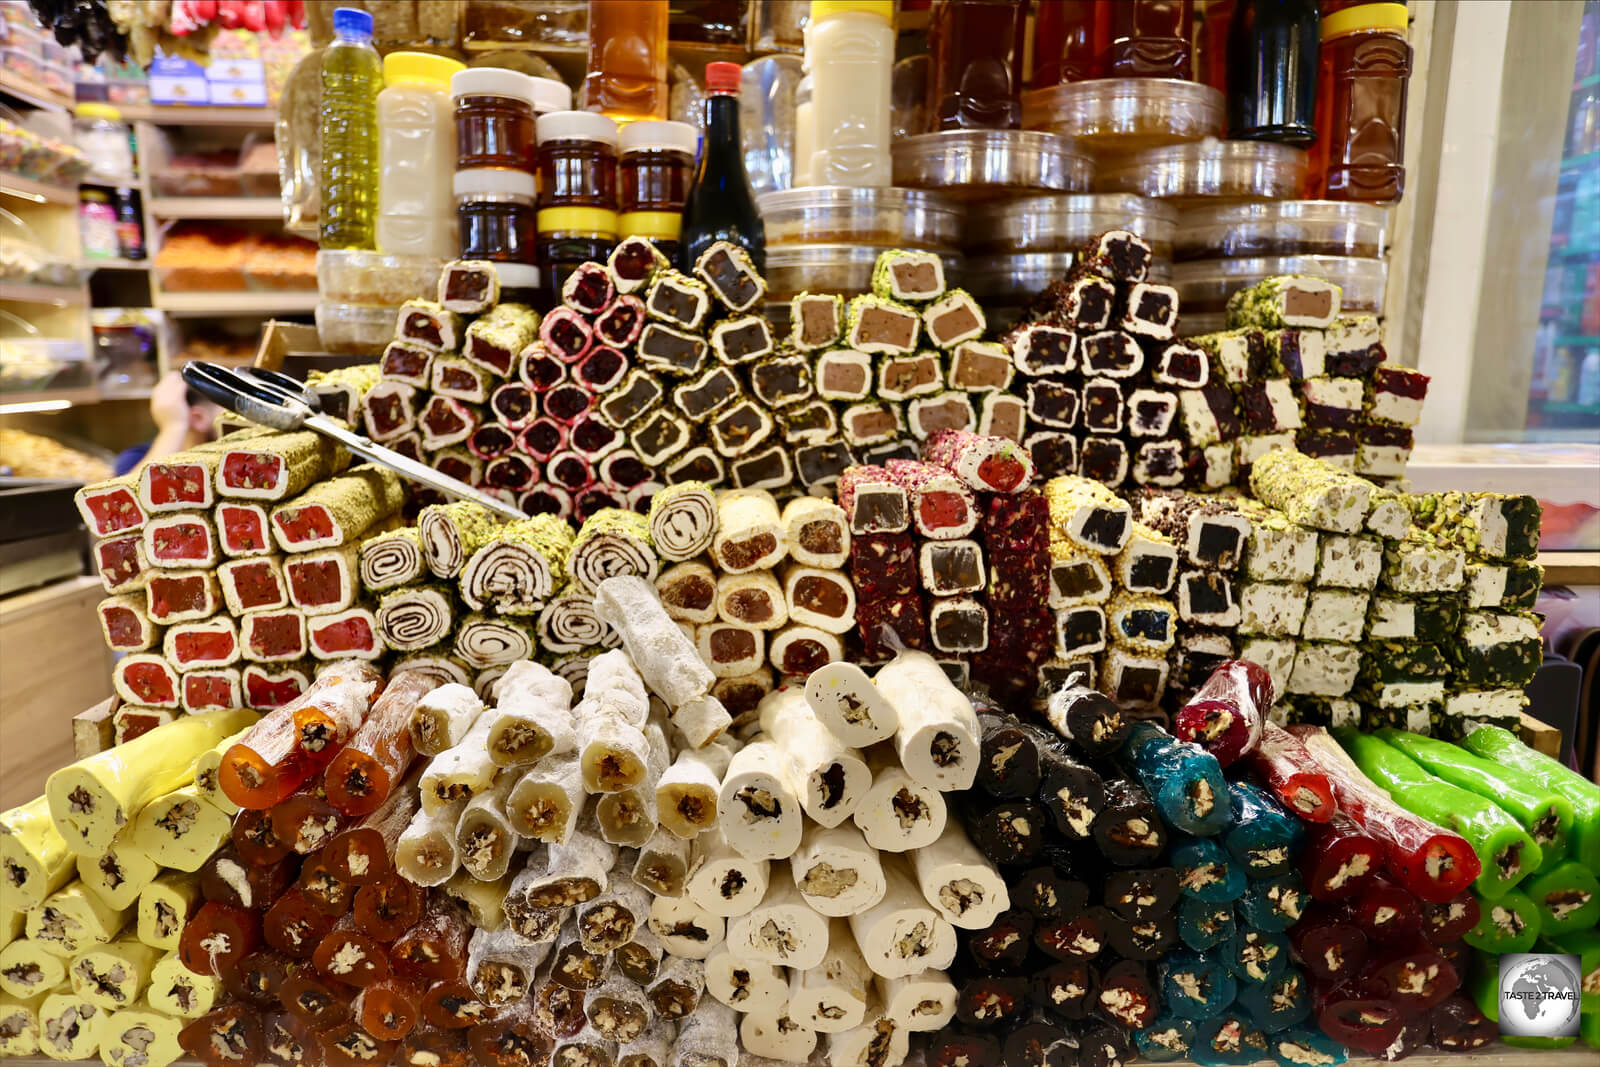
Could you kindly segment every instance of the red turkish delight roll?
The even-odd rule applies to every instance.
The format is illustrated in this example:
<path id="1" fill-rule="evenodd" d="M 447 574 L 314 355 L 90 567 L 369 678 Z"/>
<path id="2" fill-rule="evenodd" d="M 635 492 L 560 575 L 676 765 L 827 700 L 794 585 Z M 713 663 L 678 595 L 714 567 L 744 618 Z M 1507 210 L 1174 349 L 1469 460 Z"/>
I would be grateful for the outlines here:
<path id="1" fill-rule="evenodd" d="M 125 656 L 117 662 L 113 672 L 113 686 L 118 696 L 127 703 L 148 707 L 177 709 L 180 705 L 180 686 L 178 673 L 163 656 L 151 653 L 137 653 Z"/>
<path id="2" fill-rule="evenodd" d="M 850 549 L 850 569 L 852 581 L 861 600 L 876 600 L 913 594 L 918 588 L 917 545 L 909 533 L 873 533 L 852 537 Z"/>
<path id="3" fill-rule="evenodd" d="M 596 462 L 624 446 L 626 438 L 622 431 L 611 426 L 591 414 L 582 416 L 571 425 L 568 436 L 572 449 Z"/>
<path id="4" fill-rule="evenodd" d="M 229 667 L 188 671 L 181 676 L 181 704 L 186 713 L 195 714 L 207 711 L 230 709 L 244 706 L 242 691 L 241 673 L 238 668 Z"/>
<path id="5" fill-rule="evenodd" d="M 519 451 L 537 462 L 544 463 L 567 446 L 567 428 L 547 417 L 541 417 L 530 423 L 521 433 L 518 440 Z"/>
<path id="6" fill-rule="evenodd" d="M 234 621 L 229 617 L 220 615 L 203 621 L 177 624 L 169 628 L 164 636 L 163 651 L 168 661 L 178 669 L 185 670 L 208 667 L 226 667 L 240 658 L 240 643 Z"/>
<path id="7" fill-rule="evenodd" d="M 141 532 L 133 532 L 97 541 L 93 547 L 94 564 L 107 593 L 129 592 L 144 587 L 148 562 L 145 557 Z"/>
<path id="8" fill-rule="evenodd" d="M 489 407 L 497 421 L 512 430 L 520 430 L 538 415 L 538 404 L 533 391 L 523 382 L 507 382 L 498 386 L 490 396 Z"/>
<path id="9" fill-rule="evenodd" d="M 290 556 L 285 560 L 283 568 L 291 603 L 308 616 L 328 614 L 344 610 L 353 604 L 359 590 L 358 567 L 358 546 L 351 544 L 336 549 Z"/>
<path id="10" fill-rule="evenodd" d="M 276 609 L 288 606 L 288 592 L 284 580 L 279 556 L 264 557 L 226 561 L 217 567 L 216 574 L 227 610 L 233 616 L 241 616 L 251 611 Z"/>
<path id="11" fill-rule="evenodd" d="M 99 603 L 97 609 L 107 646 L 115 652 L 141 652 L 154 646 L 160 638 L 162 631 L 151 622 L 145 610 L 145 597 L 135 594 L 108 597 Z"/>
<path id="12" fill-rule="evenodd" d="M 208 515 L 200 513 L 180 513 L 154 516 L 146 524 L 143 531 L 145 555 L 152 566 L 163 568 L 204 568 L 216 566 L 219 556 L 217 538 Z"/>
<path id="13" fill-rule="evenodd" d="M 518 435 L 514 429 L 523 429 L 526 425 L 513 429 L 509 423 L 490 422 L 479 426 L 469 437 L 466 443 L 468 449 L 473 457 L 483 460 L 490 460 L 506 454 L 514 450 L 518 443 Z"/>
<path id="14" fill-rule="evenodd" d="M 552 456 L 546 464 L 546 475 L 549 481 L 559 486 L 575 492 L 580 491 L 588 486 L 592 480 L 592 466 L 587 458 L 572 451 L 561 451 Z"/>
<path id="15" fill-rule="evenodd" d="M 545 415 L 564 425 L 569 426 L 590 411 L 594 404 L 594 396 L 581 386 L 573 383 L 567 383 L 554 387 L 542 397 L 542 409 Z"/>
<path id="16" fill-rule="evenodd" d="M 280 500 L 299 493 L 349 459 L 345 453 L 321 434 L 309 430 L 247 438 L 232 447 L 224 449 L 216 474 L 216 490 L 223 497 L 269 500 Z"/>
<path id="17" fill-rule="evenodd" d="M 644 304 L 637 296 L 625 295 L 618 298 L 594 320 L 594 332 L 602 343 L 618 349 L 624 348 L 637 341 L 645 325 L 646 315 Z"/>
<path id="18" fill-rule="evenodd" d="M 1216 757 L 1221 766 L 1226 767 L 1255 751 L 1261 743 L 1265 711 L 1274 701 L 1272 682 L 1265 669 L 1250 661 L 1234 660 L 1219 665 L 1191 699 L 1174 715 L 1171 733 L 1181 741 L 1196 743 Z"/>
<path id="19" fill-rule="evenodd" d="M 308 619 L 306 625 L 311 654 L 318 659 L 331 660 L 348 658 L 377 659 L 387 650 L 379 634 L 374 616 L 366 608 L 354 608 L 331 615 Z"/>
<path id="20" fill-rule="evenodd" d="M 285 552 L 304 552 L 357 542 L 361 534 L 385 517 L 398 511 L 404 501 L 404 493 L 399 476 L 392 471 L 371 465 L 364 465 L 342 476 L 319 483 L 301 496 L 275 507 L 271 514 L 274 537 Z"/>
<path id="21" fill-rule="evenodd" d="M 418 418 L 422 447 L 429 451 L 435 451 L 453 444 L 464 442 L 483 420 L 482 410 L 449 396 L 433 395 Z"/>
<path id="22" fill-rule="evenodd" d="M 139 495 L 140 475 L 135 472 L 120 477 L 81 488 L 75 493 L 74 500 L 87 528 L 95 537 L 105 537 L 135 531 L 141 528 L 148 517 Z"/>
<path id="23" fill-rule="evenodd" d="M 934 435 L 924 444 L 923 455 L 927 461 L 951 472 L 972 490 L 1002 493 L 1013 493 L 1026 488 L 1032 479 L 1033 469 L 1031 458 L 1016 444 L 1002 437 L 993 437 L 960 430 L 944 430 Z"/>
<path id="24" fill-rule="evenodd" d="M 1338 809 L 1329 780 L 1300 741 L 1277 724 L 1268 721 L 1262 725 L 1262 742 L 1252 757 L 1253 768 L 1272 789 L 1282 803 L 1301 818 L 1309 822 L 1327 822 L 1334 817 Z M 1313 895 L 1318 895 L 1313 885 Z"/>
<path id="25" fill-rule="evenodd" d="M 147 610 L 153 622 L 165 624 L 202 619 L 216 613 L 221 607 L 220 591 L 213 571 L 198 570 L 194 571 L 164 571 L 152 572 L 146 585 Z"/>
<path id="26" fill-rule="evenodd" d="M 616 294 L 614 285 L 604 265 L 593 261 L 582 263 L 564 279 L 561 289 L 562 303 L 568 308 L 587 316 L 596 316 L 611 304 Z"/>
<path id="27" fill-rule="evenodd" d="M 369 390 L 362 400 L 364 424 L 368 435 L 375 441 L 384 442 L 396 439 L 415 428 L 418 399 L 417 390 L 408 384 L 396 381 L 380 381 Z"/>
<path id="28" fill-rule="evenodd" d="M 540 325 L 539 338 L 549 352 L 564 363 L 570 364 L 575 363 L 585 355 L 594 343 L 594 332 L 588 318 L 567 306 L 553 310 L 546 315 Z"/>
<path id="29" fill-rule="evenodd" d="M 230 557 L 244 557 L 268 554 L 274 549 L 266 507 L 259 504 L 224 501 L 215 510 L 215 525 L 222 553 Z"/>
<path id="30" fill-rule="evenodd" d="M 196 450 L 174 454 L 163 461 L 147 462 L 139 472 L 138 491 L 139 502 L 146 513 L 207 509 L 215 503 L 214 476 L 221 459 L 220 452 Z"/>
<path id="31" fill-rule="evenodd" d="M 567 373 L 567 366 L 541 343 L 536 341 L 524 348 L 518 360 L 518 378 L 536 393 L 542 392 L 565 380 Z"/>
<path id="32" fill-rule="evenodd" d="M 571 494 L 557 486 L 538 486 L 520 495 L 517 502 L 520 509 L 527 515 L 552 514 L 564 518 L 573 516 L 574 505 Z"/>
<path id="33" fill-rule="evenodd" d="M 485 465 L 481 481 L 483 487 L 518 493 L 530 487 L 537 478 L 537 470 L 529 458 L 516 454 L 509 454 L 490 461 Z"/>
<path id="34" fill-rule="evenodd" d="M 259 710 L 271 710 L 295 700 L 310 686 L 312 674 L 308 667 L 301 663 L 269 664 L 248 663 L 241 669 L 241 686 L 246 707 Z"/>
<path id="35" fill-rule="evenodd" d="M 114 744 L 122 745 L 158 727 L 174 721 L 178 713 L 175 709 L 142 707 L 129 704 L 122 704 L 113 715 L 113 728 Z"/>
<path id="36" fill-rule="evenodd" d="M 920 595 L 913 594 L 868 600 L 858 597 L 856 623 L 861 634 L 864 657 L 869 661 L 887 660 L 900 651 L 894 642 L 897 637 L 900 646 L 915 649 L 929 648 L 927 619 Z"/>
<path id="37" fill-rule="evenodd" d="M 430 464 L 435 470 L 470 485 L 475 485 L 481 482 L 484 463 L 480 457 L 457 446 L 440 450 L 431 457 Z M 480 431 L 491 427 L 511 436 L 504 428 L 490 423 L 488 427 L 480 427 Z"/>
<path id="38" fill-rule="evenodd" d="M 603 393 L 618 385 L 629 368 L 628 359 L 620 349 L 606 345 L 598 345 L 591 349 L 573 369 L 573 378 L 584 388 L 594 393 Z"/>
<path id="39" fill-rule="evenodd" d="M 891 460 L 885 465 L 891 477 L 906 490 L 909 501 L 912 521 L 917 533 L 930 539 L 945 540 L 965 537 L 976 528 L 978 512 L 972 493 L 954 474 L 936 464 L 906 460 Z"/>
<path id="40" fill-rule="evenodd" d="M 284 662 L 303 658 L 308 651 L 304 613 L 293 608 L 273 611 L 262 611 L 249 613 L 240 619 L 240 645 L 244 658 L 259 663 Z"/>

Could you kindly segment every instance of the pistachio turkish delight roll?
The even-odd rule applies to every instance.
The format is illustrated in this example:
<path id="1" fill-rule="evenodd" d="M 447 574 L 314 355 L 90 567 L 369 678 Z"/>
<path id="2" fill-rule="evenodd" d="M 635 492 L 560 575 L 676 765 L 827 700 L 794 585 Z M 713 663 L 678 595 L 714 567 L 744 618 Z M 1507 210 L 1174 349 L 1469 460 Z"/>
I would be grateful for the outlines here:
<path id="1" fill-rule="evenodd" d="M 372 592 L 379 592 L 419 581 L 427 571 L 421 538 L 416 527 L 403 527 L 367 538 L 361 545 L 359 552 L 359 574 L 362 586 Z"/>
<path id="2" fill-rule="evenodd" d="M 1278 275 L 1236 292 L 1229 298 L 1227 310 L 1229 326 L 1233 328 L 1252 327 L 1267 329 L 1294 327 L 1326 328 L 1340 315 L 1341 287 L 1324 280 L 1302 275 Z"/>
<path id="3" fill-rule="evenodd" d="M 1440 542 L 1434 535 L 1424 530 L 1414 528 L 1405 541 L 1385 543 L 1380 585 L 1386 590 L 1402 594 L 1421 594 L 1454 592 L 1464 585 L 1466 578 L 1466 558 L 1463 552 Z"/>
<path id="4" fill-rule="evenodd" d="M 401 651 L 416 651 L 441 642 L 452 632 L 455 620 L 454 601 L 447 588 L 435 585 L 420 585 L 393 590 L 381 597 L 375 615 L 379 632 L 388 647 Z"/>
<path id="5" fill-rule="evenodd" d="M 281 500 L 300 493 L 321 478 L 348 465 L 349 454 L 321 434 L 306 430 L 294 432 L 255 436 L 223 450 L 216 472 L 216 489 L 220 496 L 264 500 Z"/>
<path id="6" fill-rule="evenodd" d="M 736 312 L 747 312 L 765 297 L 767 285 L 744 248 L 727 241 L 715 241 L 694 262 L 694 274 L 706 283 L 712 293 L 730 310 Z"/>
<path id="7" fill-rule="evenodd" d="M 1284 511 L 1290 521 L 1336 533 L 1356 533 L 1362 530 L 1370 508 L 1373 486 L 1359 477 L 1297 452 L 1290 450 L 1271 452 L 1255 461 L 1251 474 L 1251 487 L 1258 500 Z"/>
<path id="8" fill-rule="evenodd" d="M 493 537 L 498 525 L 494 517 L 480 505 L 468 501 L 424 508 L 418 519 L 417 533 L 423 558 L 434 575 L 447 579 L 456 577 L 470 557 Z"/>
<path id="9" fill-rule="evenodd" d="M 405 498 L 399 476 L 392 471 L 369 464 L 351 470 L 348 474 L 318 483 L 299 497 L 276 506 L 271 513 L 273 532 L 280 547 L 287 552 L 304 552 L 356 543 L 362 533 L 398 510 Z"/>
<path id="10" fill-rule="evenodd" d="M 555 516 L 541 515 L 509 523 L 496 529 L 488 541 L 471 554 L 460 574 L 460 587 L 463 598 L 473 610 L 493 609 L 503 614 L 535 614 L 559 587 L 573 543 L 573 533 L 566 522 Z"/>
<path id="11" fill-rule="evenodd" d="M 311 371 L 307 377 L 307 388 L 317 398 L 321 413 L 348 425 L 359 425 L 362 399 L 367 391 L 379 381 L 381 372 L 378 364 L 364 363 L 329 371 Z"/>

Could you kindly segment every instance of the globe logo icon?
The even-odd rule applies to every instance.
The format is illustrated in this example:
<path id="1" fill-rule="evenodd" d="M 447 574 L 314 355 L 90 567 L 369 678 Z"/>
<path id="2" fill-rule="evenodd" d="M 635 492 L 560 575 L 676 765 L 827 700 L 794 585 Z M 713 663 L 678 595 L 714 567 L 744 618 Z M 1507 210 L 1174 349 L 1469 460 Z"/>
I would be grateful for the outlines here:
<path id="1" fill-rule="evenodd" d="M 1502 1035 L 1556 1038 L 1578 1034 L 1580 1003 L 1580 968 L 1577 956 L 1532 953 L 1501 956 L 1500 960 L 1499 1005 L 1499 1024 Z"/>

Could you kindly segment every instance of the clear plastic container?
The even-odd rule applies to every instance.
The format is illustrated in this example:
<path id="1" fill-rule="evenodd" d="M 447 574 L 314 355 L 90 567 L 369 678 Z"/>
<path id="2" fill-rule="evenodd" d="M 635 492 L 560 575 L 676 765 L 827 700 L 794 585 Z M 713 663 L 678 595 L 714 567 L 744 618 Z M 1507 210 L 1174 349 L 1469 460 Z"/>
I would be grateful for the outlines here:
<path id="1" fill-rule="evenodd" d="M 1279 200 L 1297 195 L 1305 183 L 1309 159 L 1305 149 L 1264 141 L 1227 141 L 1208 139 L 1199 142 L 1146 149 L 1101 162 L 1094 181 L 1098 191 L 1134 193 L 1148 197 L 1180 201 L 1213 199 L 1240 200 L 1260 199 Z"/>
<path id="2" fill-rule="evenodd" d="M 1171 79 L 1141 77 L 1100 79 L 1067 83 L 1023 94 L 1023 125 L 1025 129 L 1045 130 L 1077 138 L 1081 148 L 1096 155 L 1124 152 L 1224 135 L 1226 104 L 1223 93 L 1200 83 Z"/>
<path id="3" fill-rule="evenodd" d="M 1199 205 L 1180 212 L 1173 249 L 1173 259 L 1180 260 L 1296 255 L 1319 255 L 1373 258 L 1383 255 L 1389 224 L 1389 210 L 1384 205 L 1320 200 L 1288 200 L 1244 203 L 1219 203 Z"/>
<path id="4" fill-rule="evenodd" d="M 1030 191 L 1082 192 L 1090 188 L 1094 163 L 1066 138 L 1052 133 L 1022 130 L 950 130 L 896 139 L 891 147 L 895 185 L 939 189 L 947 195 L 966 200 L 984 199 Z"/>
<path id="5" fill-rule="evenodd" d="M 1048 285 L 1067 276 L 1073 267 L 1076 255 L 1071 252 L 1027 252 L 966 258 L 963 268 L 963 286 L 983 304 L 991 326 L 1007 327 L 1017 321 L 1023 306 Z M 1149 278 L 1154 281 L 1167 281 L 1173 267 L 1167 259 L 1158 258 L 1151 261 Z"/>
<path id="6" fill-rule="evenodd" d="M 0 310 L 0 394 L 50 388 L 84 387 L 94 383 L 94 369 L 89 348 L 82 340 L 47 338 L 32 324 L 9 312 Z"/>
<path id="7" fill-rule="evenodd" d="M 1376 313 L 1382 311 L 1388 265 L 1384 259 L 1328 256 L 1277 256 L 1229 259 L 1194 260 L 1174 265 L 1171 284 L 1178 290 L 1180 302 L 1180 331 L 1194 334 L 1189 315 L 1224 313 L 1228 299 L 1234 292 L 1276 275 L 1299 274 L 1321 278 L 1339 285 L 1342 289 L 1341 306 L 1346 311 Z"/>
<path id="8" fill-rule="evenodd" d="M 963 211 L 960 205 L 933 192 L 895 187 L 812 186 L 763 194 L 758 200 L 769 248 L 778 245 L 852 243 L 935 250 L 952 250 L 960 245 Z"/>
<path id="9" fill-rule="evenodd" d="M 89 181 L 125 186 L 136 182 L 135 167 L 129 128 L 121 119 L 121 111 L 107 104 L 83 103 L 75 108 L 74 140 L 90 162 Z"/>
<path id="10" fill-rule="evenodd" d="M 390 255 L 364 250 L 329 250 L 319 250 L 317 257 L 318 288 L 323 299 L 331 303 L 365 306 L 395 307 L 407 300 L 434 293 L 443 264 L 441 260 L 424 257 Z"/>
<path id="11" fill-rule="evenodd" d="M 1179 211 L 1166 203 L 1129 194 L 1089 194 L 1085 195 L 1042 195 L 986 204 L 973 204 L 968 209 L 965 232 L 967 255 L 996 255 L 1029 252 L 1071 252 L 1096 233 L 1115 228 L 1125 228 L 1146 238 L 1157 258 L 1170 258 Z"/>
<path id="12" fill-rule="evenodd" d="M 320 344 L 325 352 L 343 355 L 379 355 L 394 336 L 399 307 L 365 307 L 324 301 L 318 303 L 315 310 L 315 321 Z"/>
<path id="13" fill-rule="evenodd" d="M 881 252 L 904 246 L 899 244 L 872 245 L 850 244 L 802 244 L 768 248 L 766 276 L 769 303 L 787 301 L 803 291 L 852 295 L 871 290 L 872 271 Z M 947 282 L 951 286 L 962 284 L 962 257 L 953 254 L 942 254 Z"/>

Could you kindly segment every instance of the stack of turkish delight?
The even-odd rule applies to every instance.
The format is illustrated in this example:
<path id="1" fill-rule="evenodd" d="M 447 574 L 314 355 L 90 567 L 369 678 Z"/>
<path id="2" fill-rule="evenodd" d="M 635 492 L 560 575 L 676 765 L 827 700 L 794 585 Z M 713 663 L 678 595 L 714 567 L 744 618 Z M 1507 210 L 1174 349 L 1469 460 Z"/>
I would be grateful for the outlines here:
<path id="1" fill-rule="evenodd" d="M 1178 574 L 1179 550 L 1172 537 L 1135 519 L 1131 506 L 1098 482 L 1068 474 L 1048 481 L 1044 490 L 1049 509 L 1051 562 L 1048 601 L 1055 614 L 1055 656 L 1045 671 L 1047 683 L 1080 675 L 1123 707 L 1145 716 L 1156 714 L 1169 680 L 1168 656 L 1177 639 L 1177 608 L 1171 596 Z"/>
<path id="2" fill-rule="evenodd" d="M 792 301 L 792 344 L 800 351 L 814 353 L 817 395 L 836 404 L 844 442 L 864 465 L 916 457 L 918 444 L 944 429 L 973 430 L 1018 439 L 1022 430 L 1021 401 L 1007 392 L 1014 375 L 1010 358 L 1002 345 L 981 340 L 987 326 L 984 312 L 966 290 L 947 288 L 941 257 L 928 252 L 897 250 L 881 254 L 874 270 L 872 293 L 855 297 L 847 306 L 839 295 L 802 293 Z"/>
<path id="3" fill-rule="evenodd" d="M 185 712 L 242 707 L 273 708 L 299 695 L 312 678 L 312 660 L 380 657 L 386 650 L 356 574 L 359 539 L 400 511 L 404 494 L 397 474 L 372 465 L 349 468 L 350 455 L 314 431 L 275 433 L 251 429 L 145 465 L 136 472 L 79 490 L 77 505 L 95 540 L 92 558 L 108 595 L 98 609 L 108 647 L 123 654 L 113 673 L 114 689 L 124 703 L 116 717 L 117 737 L 125 740 Z"/>
<path id="4" fill-rule="evenodd" d="M 1042 496 L 1029 488 L 1032 468 L 1025 451 L 1008 439 L 948 428 L 929 440 L 923 460 L 890 459 L 884 464 L 848 468 L 840 482 L 838 500 L 851 529 L 850 565 L 865 659 L 872 662 L 893 655 L 897 646 L 931 650 L 962 686 L 975 672 L 1011 693 L 1030 688 L 1049 638 L 1043 607 L 1047 566 L 1047 515 Z"/>
<path id="5" fill-rule="evenodd" d="M 1237 471 L 1245 478 L 1255 460 L 1273 449 L 1295 449 L 1373 479 L 1403 477 L 1413 443 L 1411 427 L 1419 420 L 1429 378 L 1417 372 L 1386 365 L 1379 324 L 1373 315 L 1341 316 L 1338 286 L 1305 276 L 1276 276 L 1234 294 L 1228 305 L 1228 330 L 1188 339 L 1209 354 L 1215 381 L 1182 398 L 1183 426 L 1191 445 L 1222 463 L 1222 446 L 1232 443 Z"/>
<path id="6" fill-rule="evenodd" d="M 1151 254 L 1148 244 L 1131 232 L 1117 230 L 1098 235 L 1078 253 L 1078 265 L 1067 279 L 1052 284 L 1032 302 L 1030 318 L 1011 331 L 1006 339 L 1017 368 L 1025 376 L 1026 442 L 1043 477 L 1077 473 L 1116 488 L 1124 484 L 1171 487 L 1188 484 L 1216 488 L 1231 481 L 1231 468 L 1204 482 L 1195 479 L 1204 464 L 1189 454 L 1179 433 L 1181 394 L 1205 387 L 1212 378 L 1206 353 L 1173 337 L 1179 302 L 1174 288 L 1146 281 Z"/>

